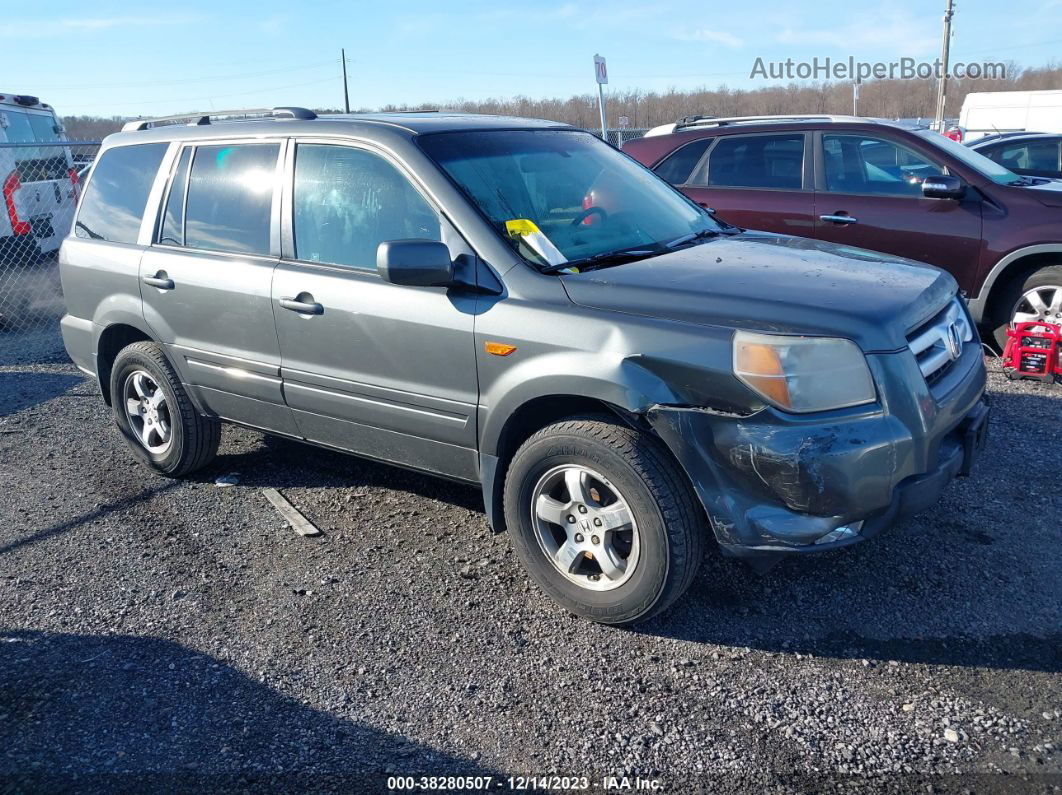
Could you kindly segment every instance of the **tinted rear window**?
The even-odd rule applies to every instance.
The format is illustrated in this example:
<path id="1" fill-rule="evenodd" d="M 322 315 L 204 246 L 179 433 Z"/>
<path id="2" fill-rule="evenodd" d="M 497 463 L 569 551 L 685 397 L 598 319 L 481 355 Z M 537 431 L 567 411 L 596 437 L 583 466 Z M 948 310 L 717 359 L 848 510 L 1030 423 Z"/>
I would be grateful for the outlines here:
<path id="1" fill-rule="evenodd" d="M 802 186 L 804 135 L 800 133 L 771 135 L 733 136 L 723 137 L 709 155 L 708 170 L 708 184 L 712 186 L 724 186 L 799 190 Z"/>
<path id="2" fill-rule="evenodd" d="M 270 249 L 270 222 L 276 164 L 279 152 L 279 144 L 240 144 L 216 146 L 200 146 L 196 150 L 191 169 L 186 202 L 184 238 L 187 247 L 238 253 L 268 254 Z"/>
<path id="3" fill-rule="evenodd" d="M 105 151 L 97 162 L 81 202 L 75 229 L 77 237 L 124 243 L 136 243 L 149 192 L 168 144 L 158 143 L 117 147 Z"/>

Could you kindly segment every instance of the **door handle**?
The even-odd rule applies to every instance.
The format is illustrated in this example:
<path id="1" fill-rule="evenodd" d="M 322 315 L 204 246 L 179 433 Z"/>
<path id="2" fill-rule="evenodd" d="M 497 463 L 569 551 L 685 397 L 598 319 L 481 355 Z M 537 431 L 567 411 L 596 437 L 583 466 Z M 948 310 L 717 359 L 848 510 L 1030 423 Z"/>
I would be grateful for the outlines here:
<path id="1" fill-rule="evenodd" d="M 168 277 L 165 271 L 158 271 L 155 276 L 146 276 L 142 278 L 144 283 L 162 290 L 171 290 L 175 288 L 175 284 L 173 280 Z"/>
<path id="2" fill-rule="evenodd" d="M 845 225 L 858 223 L 858 219 L 846 214 L 831 214 L 829 215 L 821 215 L 819 220 Z"/>
<path id="3" fill-rule="evenodd" d="M 313 297 L 304 293 L 295 298 L 280 298 L 279 303 L 282 308 L 302 314 L 309 315 L 321 315 L 324 311 L 324 307 L 320 303 L 314 302 Z"/>

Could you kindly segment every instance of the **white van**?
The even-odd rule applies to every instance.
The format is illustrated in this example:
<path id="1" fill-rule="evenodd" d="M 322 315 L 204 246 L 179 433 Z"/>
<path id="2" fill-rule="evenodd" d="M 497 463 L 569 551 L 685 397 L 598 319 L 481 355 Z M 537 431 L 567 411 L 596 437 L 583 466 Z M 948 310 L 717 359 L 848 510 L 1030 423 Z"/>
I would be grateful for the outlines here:
<path id="1" fill-rule="evenodd" d="M 963 143 L 969 143 L 987 135 L 1020 131 L 1062 133 L 1062 90 L 1039 90 L 971 93 L 967 95 L 962 106 L 959 123 Z"/>
<path id="2" fill-rule="evenodd" d="M 57 251 L 62 240 L 69 231 L 79 192 L 78 176 L 68 147 L 54 145 L 66 140 L 64 130 L 52 107 L 39 101 L 38 97 L 0 92 L 0 185 L 2 189 L 3 206 L 0 210 L 0 266 L 13 262 L 30 262 Z"/>

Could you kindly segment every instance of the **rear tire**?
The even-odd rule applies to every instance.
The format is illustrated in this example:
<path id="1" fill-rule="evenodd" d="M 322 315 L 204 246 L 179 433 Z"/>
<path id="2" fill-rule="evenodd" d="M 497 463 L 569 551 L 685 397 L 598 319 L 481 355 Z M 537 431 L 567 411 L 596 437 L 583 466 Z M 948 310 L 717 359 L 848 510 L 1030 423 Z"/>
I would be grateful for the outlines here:
<path id="1" fill-rule="evenodd" d="M 122 349 L 113 363 L 110 384 L 111 404 L 116 423 L 136 457 L 149 468 L 170 477 L 180 477 L 203 467 L 215 457 L 220 441 L 220 422 L 216 419 L 202 415 L 195 409 L 174 370 L 159 345 L 153 342 L 136 342 Z"/>
<path id="2" fill-rule="evenodd" d="M 994 340 L 1001 349 L 1005 347 L 1007 340 L 1006 330 L 1016 317 L 1020 320 L 1039 320 L 1062 325 L 1062 264 L 1043 267 L 1014 280 L 1004 288 L 995 303 L 992 323 Z"/>
<path id="3" fill-rule="evenodd" d="M 633 624 L 663 612 L 690 587 L 701 560 L 706 532 L 706 519 L 678 465 L 659 440 L 603 417 L 589 416 L 560 421 L 535 433 L 515 453 L 505 478 L 504 510 L 514 549 L 534 581 L 556 602 L 574 614 L 605 624 Z"/>

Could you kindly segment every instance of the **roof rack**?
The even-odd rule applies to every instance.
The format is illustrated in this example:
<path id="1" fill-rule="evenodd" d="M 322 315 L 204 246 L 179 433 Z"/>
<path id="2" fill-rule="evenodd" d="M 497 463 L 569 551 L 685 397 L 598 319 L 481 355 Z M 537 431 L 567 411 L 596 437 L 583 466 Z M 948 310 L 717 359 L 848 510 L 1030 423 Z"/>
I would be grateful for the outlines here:
<path id="1" fill-rule="evenodd" d="M 699 114 L 695 115 L 686 116 L 676 121 L 676 128 L 691 126 L 697 123 L 715 120 L 720 117 Z"/>
<path id="2" fill-rule="evenodd" d="M 852 116 L 819 114 L 794 114 L 792 115 L 782 115 L 731 117 L 689 116 L 678 120 L 675 124 L 675 131 L 705 126 L 725 126 L 733 124 L 747 124 L 777 122 L 781 123 L 803 121 L 851 122 L 866 121 L 865 118 Z"/>
<path id="3" fill-rule="evenodd" d="M 240 117 L 245 118 L 264 117 L 268 118 L 310 120 L 316 119 L 317 115 L 311 110 L 305 108 L 292 106 L 283 106 L 274 108 L 256 109 L 244 109 L 186 113 L 169 116 L 146 119 L 137 119 L 126 123 L 122 128 L 122 132 L 133 131 L 143 131 L 170 122 L 189 120 L 189 126 L 210 125 L 212 119 Z"/>

